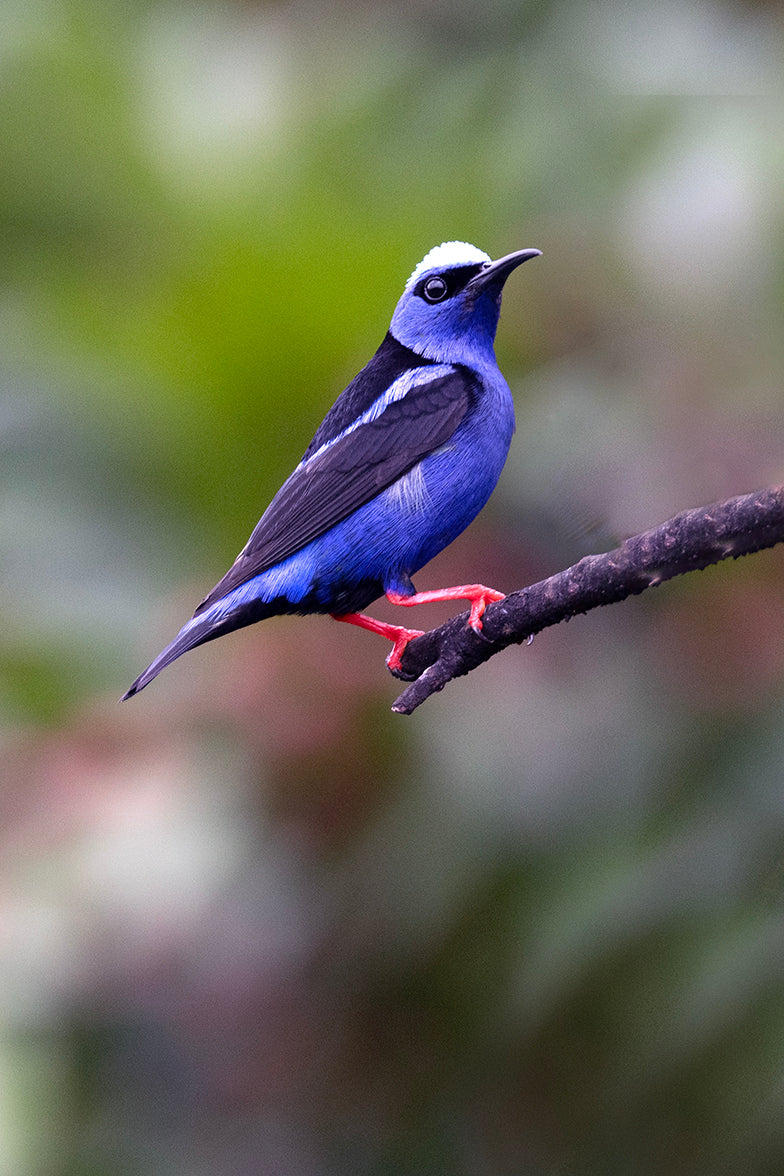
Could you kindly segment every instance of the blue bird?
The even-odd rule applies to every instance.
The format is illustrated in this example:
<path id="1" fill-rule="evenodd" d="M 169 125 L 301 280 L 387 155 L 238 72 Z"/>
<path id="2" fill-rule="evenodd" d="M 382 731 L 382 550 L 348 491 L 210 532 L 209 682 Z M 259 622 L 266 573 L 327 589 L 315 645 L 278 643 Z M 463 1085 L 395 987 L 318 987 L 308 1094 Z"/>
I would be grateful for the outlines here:
<path id="1" fill-rule="evenodd" d="M 515 267 L 541 253 L 527 248 L 495 260 L 470 244 L 452 241 L 434 247 L 415 268 L 396 307 L 387 334 L 370 362 L 349 384 L 322 421 L 298 466 L 275 496 L 231 568 L 199 605 L 193 616 L 122 697 L 128 699 L 149 684 L 158 673 L 186 651 L 239 628 L 274 615 L 322 613 L 377 633 L 394 642 L 386 664 L 398 670 L 405 645 L 420 632 L 376 620 L 359 612 L 383 594 L 394 604 L 411 605 L 442 600 L 470 600 L 469 624 L 478 631 L 485 606 L 504 594 L 477 583 L 416 593 L 410 577 L 455 539 L 483 508 L 499 479 L 515 427 L 511 393 L 495 359 L 494 344 L 504 282 Z"/>

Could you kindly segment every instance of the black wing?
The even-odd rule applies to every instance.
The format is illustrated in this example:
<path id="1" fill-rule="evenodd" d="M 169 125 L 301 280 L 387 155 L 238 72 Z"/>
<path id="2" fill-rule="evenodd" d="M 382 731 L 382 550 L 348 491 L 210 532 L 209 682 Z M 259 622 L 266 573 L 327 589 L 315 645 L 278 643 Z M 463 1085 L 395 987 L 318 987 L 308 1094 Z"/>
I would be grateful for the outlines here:
<path id="1" fill-rule="evenodd" d="M 195 610 L 194 617 L 233 589 L 296 552 L 376 496 L 452 436 L 468 410 L 476 383 L 466 369 L 457 369 L 451 373 L 415 387 L 388 406 L 375 420 L 361 425 L 298 468 L 284 484 L 253 531 L 248 543 L 228 572 Z"/>
<path id="2" fill-rule="evenodd" d="M 424 366 L 433 365 L 436 361 L 420 356 L 400 342 L 388 331 L 381 344 L 371 359 L 339 396 L 322 421 L 303 457 L 305 461 L 323 445 L 336 437 L 373 404 L 383 390 L 389 387 L 408 370 Z"/>

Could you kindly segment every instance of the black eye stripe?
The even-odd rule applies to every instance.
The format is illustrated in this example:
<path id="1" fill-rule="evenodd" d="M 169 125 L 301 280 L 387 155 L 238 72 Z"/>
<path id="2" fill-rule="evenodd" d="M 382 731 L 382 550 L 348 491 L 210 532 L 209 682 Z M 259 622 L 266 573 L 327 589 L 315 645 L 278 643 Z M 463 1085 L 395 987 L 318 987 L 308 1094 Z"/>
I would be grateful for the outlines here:
<path id="1" fill-rule="evenodd" d="M 427 303 L 431 304 L 442 302 L 460 292 L 472 278 L 484 268 L 483 263 L 456 267 L 441 273 L 432 273 L 422 279 L 415 288 L 415 293 Z"/>

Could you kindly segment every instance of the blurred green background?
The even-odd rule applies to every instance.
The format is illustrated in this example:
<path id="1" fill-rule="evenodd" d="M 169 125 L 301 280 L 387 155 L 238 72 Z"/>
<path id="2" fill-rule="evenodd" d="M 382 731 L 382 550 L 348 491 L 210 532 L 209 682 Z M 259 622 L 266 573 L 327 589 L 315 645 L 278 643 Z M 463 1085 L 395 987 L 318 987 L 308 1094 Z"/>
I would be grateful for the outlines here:
<path id="1" fill-rule="evenodd" d="M 334 397 L 378 345 L 408 273 L 430 247 L 448 238 L 468 239 L 494 255 L 536 245 L 545 255 L 509 281 L 496 349 L 517 401 L 519 427 L 499 490 L 476 525 L 416 579 L 419 588 L 477 579 L 511 591 L 684 509 L 784 479 L 782 298 L 784 294 L 784 28 L 777 4 L 420 0 L 419 4 L 4 0 L 0 9 L 0 479 L 0 1176 L 427 1176 L 778 1175 L 784 1168 L 784 555 L 776 550 L 693 576 L 543 635 L 451 686 L 409 719 L 392 716 L 386 642 L 321 618 L 272 620 L 189 654 L 132 703 L 115 701 L 226 569 Z"/>

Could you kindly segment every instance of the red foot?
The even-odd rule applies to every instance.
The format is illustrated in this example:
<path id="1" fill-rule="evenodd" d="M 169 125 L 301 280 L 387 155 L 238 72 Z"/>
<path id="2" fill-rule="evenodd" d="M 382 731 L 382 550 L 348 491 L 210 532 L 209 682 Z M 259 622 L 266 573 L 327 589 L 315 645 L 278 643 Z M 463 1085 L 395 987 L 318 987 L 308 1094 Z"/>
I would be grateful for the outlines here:
<path id="1" fill-rule="evenodd" d="M 482 630 L 482 615 L 489 603 L 503 599 L 505 594 L 482 585 L 472 584 L 420 592 L 407 596 L 392 592 L 387 592 L 387 598 L 396 605 L 409 606 L 440 601 L 465 600 L 470 601 L 471 605 L 469 620 L 469 626 L 476 631 Z"/>
<path id="2" fill-rule="evenodd" d="M 503 599 L 505 594 L 482 585 L 473 584 L 427 591 L 405 596 L 395 592 L 386 592 L 388 600 L 395 605 L 409 606 L 440 601 L 467 600 L 471 603 L 469 626 L 477 632 L 482 629 L 482 615 L 489 603 Z M 400 670 L 402 656 L 409 642 L 415 638 L 422 635 L 422 631 L 410 629 L 380 621 L 360 613 L 350 613 L 342 615 L 331 614 L 336 621 L 352 624 L 380 635 L 393 642 L 393 649 L 385 661 L 390 670 Z"/>
<path id="3" fill-rule="evenodd" d="M 400 670 L 402 666 L 401 658 L 409 642 L 415 638 L 422 635 L 422 631 L 410 629 L 380 621 L 363 614 L 354 613 L 341 615 L 331 614 L 336 621 L 352 624 L 378 634 L 393 642 L 393 648 L 386 660 L 387 666 L 392 670 Z"/>

